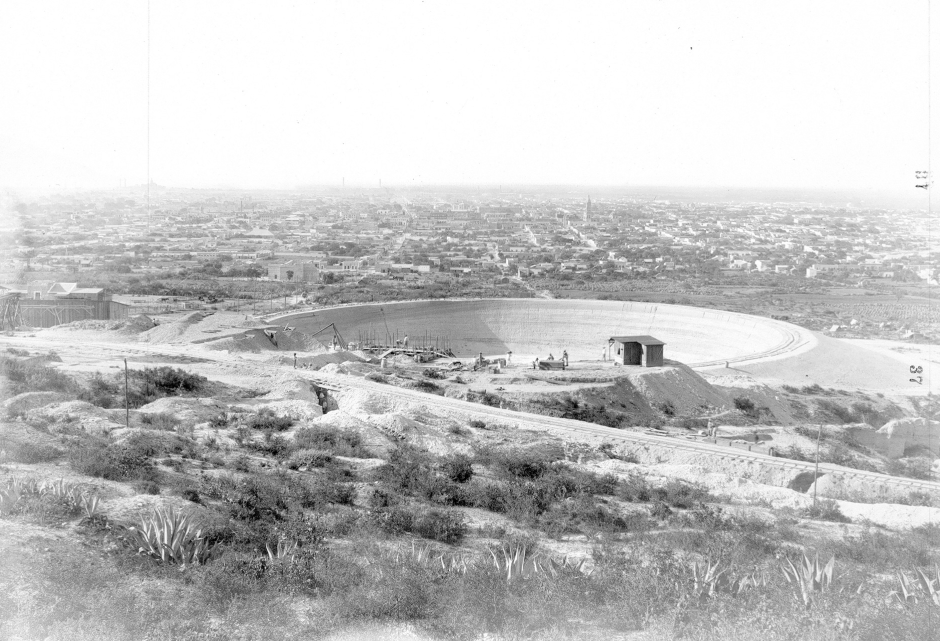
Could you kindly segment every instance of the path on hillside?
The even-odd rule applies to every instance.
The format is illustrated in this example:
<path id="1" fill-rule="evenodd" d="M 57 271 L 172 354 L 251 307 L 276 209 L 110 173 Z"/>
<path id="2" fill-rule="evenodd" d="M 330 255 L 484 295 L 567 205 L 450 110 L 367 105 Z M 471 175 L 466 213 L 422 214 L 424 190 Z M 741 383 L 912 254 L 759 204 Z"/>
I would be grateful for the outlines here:
<path id="1" fill-rule="evenodd" d="M 590 423 L 498 408 L 374 382 L 356 376 L 328 374 L 266 363 L 221 353 L 195 349 L 189 345 L 158 345 L 134 343 L 74 342 L 60 336 L 18 337 L 0 337 L 0 344 L 47 350 L 53 342 L 58 352 L 100 361 L 109 353 L 115 354 L 115 359 L 137 356 L 164 356 L 174 358 L 198 358 L 245 375 L 253 372 L 291 374 L 325 388 L 337 391 L 356 389 L 393 397 L 419 404 L 495 419 L 529 429 L 545 429 L 559 435 L 600 437 L 606 440 L 653 446 L 663 449 L 709 455 L 720 459 L 744 461 L 791 471 L 795 474 L 814 470 L 814 463 L 776 457 L 732 447 L 686 440 L 680 437 L 670 437 L 606 427 Z M 894 476 L 823 463 L 819 463 L 819 472 L 837 477 L 851 477 L 865 481 L 902 487 L 909 490 L 940 492 L 940 483 Z"/>

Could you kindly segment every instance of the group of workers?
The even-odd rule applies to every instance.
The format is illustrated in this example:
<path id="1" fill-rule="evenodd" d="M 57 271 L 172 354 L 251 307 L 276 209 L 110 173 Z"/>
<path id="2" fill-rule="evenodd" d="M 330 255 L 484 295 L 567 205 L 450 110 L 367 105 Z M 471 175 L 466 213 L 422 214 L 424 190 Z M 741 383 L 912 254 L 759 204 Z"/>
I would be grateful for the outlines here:
<path id="1" fill-rule="evenodd" d="M 568 367 L 569 362 L 569 358 L 567 350 L 563 350 L 561 360 L 563 364 L 563 369 Z M 539 369 L 539 365 L 541 361 L 537 356 L 533 362 L 533 369 Z M 555 361 L 556 359 L 551 352 L 548 357 L 544 360 L 549 361 Z"/>

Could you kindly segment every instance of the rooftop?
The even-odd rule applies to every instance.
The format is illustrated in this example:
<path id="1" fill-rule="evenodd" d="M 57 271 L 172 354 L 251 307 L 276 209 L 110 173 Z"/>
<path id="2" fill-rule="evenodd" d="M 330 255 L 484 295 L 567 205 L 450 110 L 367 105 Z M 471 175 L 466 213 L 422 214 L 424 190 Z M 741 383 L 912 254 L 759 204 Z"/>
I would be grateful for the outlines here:
<path id="1" fill-rule="evenodd" d="M 665 342 L 648 335 L 634 335 L 630 336 L 616 336 L 609 339 L 610 342 L 628 343 L 639 343 L 643 345 L 665 345 Z"/>

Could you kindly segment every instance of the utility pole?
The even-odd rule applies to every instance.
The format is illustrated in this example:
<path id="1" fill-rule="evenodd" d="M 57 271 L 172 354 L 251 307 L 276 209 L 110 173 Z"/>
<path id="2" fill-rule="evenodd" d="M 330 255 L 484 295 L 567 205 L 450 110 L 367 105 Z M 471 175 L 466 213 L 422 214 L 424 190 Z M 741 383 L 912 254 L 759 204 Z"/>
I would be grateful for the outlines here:
<path id="1" fill-rule="evenodd" d="M 818 427 L 816 447 L 814 479 L 813 491 L 813 508 L 814 514 L 817 506 L 817 488 L 819 464 L 819 453 L 821 433 L 821 423 Z"/>
<path id="2" fill-rule="evenodd" d="M 124 358 L 125 372 L 125 387 L 124 391 L 125 401 L 126 427 L 130 428 L 129 427 L 129 414 L 128 391 L 128 369 L 127 360 L 128 359 Z"/>

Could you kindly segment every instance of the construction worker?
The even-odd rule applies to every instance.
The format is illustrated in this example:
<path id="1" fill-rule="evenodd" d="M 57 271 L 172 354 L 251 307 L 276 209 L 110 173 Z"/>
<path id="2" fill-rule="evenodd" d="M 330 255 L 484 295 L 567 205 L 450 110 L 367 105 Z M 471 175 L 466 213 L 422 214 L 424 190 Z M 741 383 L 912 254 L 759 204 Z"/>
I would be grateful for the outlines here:
<path id="1" fill-rule="evenodd" d="M 562 358 L 565 368 L 566 366 L 567 368 L 569 359 L 568 354 L 566 350 L 564 350 L 562 354 Z"/>

